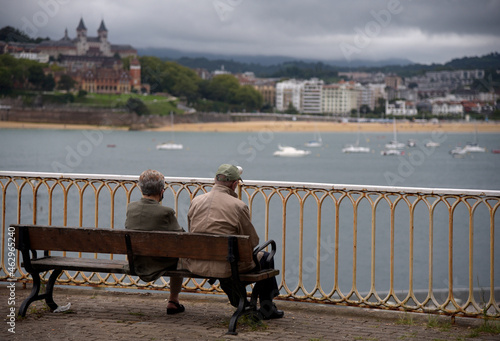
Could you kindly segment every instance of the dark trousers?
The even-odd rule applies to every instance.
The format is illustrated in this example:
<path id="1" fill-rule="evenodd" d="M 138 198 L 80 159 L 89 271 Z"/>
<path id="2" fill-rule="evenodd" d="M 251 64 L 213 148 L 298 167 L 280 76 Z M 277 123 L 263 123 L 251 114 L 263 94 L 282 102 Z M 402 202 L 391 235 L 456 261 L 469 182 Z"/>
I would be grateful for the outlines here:
<path id="1" fill-rule="evenodd" d="M 275 276 L 258 282 L 255 285 L 253 290 L 257 293 L 260 303 L 261 309 L 270 310 L 272 307 L 272 299 L 280 294 Z M 238 292 L 247 294 L 245 287 L 241 288 L 236 287 L 236 284 L 229 278 L 225 279 L 219 279 L 221 287 L 228 297 L 231 303 L 234 307 L 238 307 L 239 299 Z M 269 254 L 268 252 L 264 252 L 264 256 L 260 259 L 260 269 L 274 269 L 274 259 L 267 261 Z"/>

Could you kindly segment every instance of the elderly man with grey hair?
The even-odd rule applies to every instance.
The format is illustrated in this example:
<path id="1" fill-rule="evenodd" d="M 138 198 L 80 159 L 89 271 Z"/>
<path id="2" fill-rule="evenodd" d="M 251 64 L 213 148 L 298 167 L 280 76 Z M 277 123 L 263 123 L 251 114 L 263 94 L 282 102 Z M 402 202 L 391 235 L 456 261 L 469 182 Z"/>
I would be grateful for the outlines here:
<path id="1" fill-rule="evenodd" d="M 178 223 L 175 212 L 172 208 L 161 205 L 165 188 L 165 180 L 163 174 L 155 170 L 148 169 L 141 174 L 139 178 L 139 184 L 142 194 L 142 198 L 138 201 L 130 203 L 127 208 L 125 225 L 125 229 L 149 231 L 171 231 L 184 232 L 184 230 Z M 134 256 L 135 271 L 143 281 L 147 282 L 154 281 L 160 277 L 168 270 L 177 269 L 178 258 Z M 182 288 L 183 277 L 170 277 L 170 294 L 167 306 L 167 315 L 175 314 L 185 312 L 184 306 L 179 303 L 179 294 Z"/>

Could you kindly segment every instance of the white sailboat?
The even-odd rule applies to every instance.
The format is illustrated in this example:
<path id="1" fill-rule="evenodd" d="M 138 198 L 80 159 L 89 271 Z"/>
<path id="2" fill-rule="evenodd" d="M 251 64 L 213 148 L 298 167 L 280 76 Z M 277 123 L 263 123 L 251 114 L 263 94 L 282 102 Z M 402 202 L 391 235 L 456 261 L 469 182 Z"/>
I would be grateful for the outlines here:
<path id="1" fill-rule="evenodd" d="M 467 153 L 467 152 L 464 148 L 458 147 L 456 147 L 450 151 L 450 154 L 454 157 L 459 158 L 463 158 Z"/>
<path id="2" fill-rule="evenodd" d="M 467 152 L 486 152 L 486 148 L 482 147 L 480 147 L 478 143 L 477 130 L 477 123 L 475 123 L 475 129 L 474 142 L 472 143 L 467 143 L 465 147 L 463 149 Z"/>
<path id="3" fill-rule="evenodd" d="M 314 139 L 307 142 L 305 144 L 306 147 L 321 147 L 322 145 L 322 139 L 320 135 L 319 137 L 319 132 L 317 137 L 316 134 Z"/>
<path id="4" fill-rule="evenodd" d="M 393 122 L 393 140 L 386 144 L 385 147 L 388 149 L 403 149 L 405 148 L 405 144 L 397 141 L 397 133 L 396 124 L 396 120 L 394 117 Z"/>
<path id="5" fill-rule="evenodd" d="M 431 148 L 435 147 L 439 147 L 440 145 L 440 143 L 434 141 L 430 141 L 426 143 L 425 146 L 426 147 Z"/>
<path id="6" fill-rule="evenodd" d="M 389 150 L 385 150 L 381 151 L 381 155 L 387 156 L 396 155 L 403 155 L 406 153 L 402 150 L 394 149 L 387 149 Z"/>
<path id="7" fill-rule="evenodd" d="M 370 148 L 357 145 L 349 145 L 345 147 L 342 150 L 343 153 L 368 153 L 370 152 Z"/>
<path id="8" fill-rule="evenodd" d="M 274 156 L 287 157 L 300 157 L 308 155 L 312 152 L 311 151 L 298 149 L 295 148 L 290 146 L 284 146 L 278 145 L 278 150 L 273 153 Z"/>
<path id="9" fill-rule="evenodd" d="M 463 148 L 457 147 L 450 151 L 450 154 L 454 155 L 463 155 L 470 152 L 472 153 L 481 152 L 486 152 L 486 148 L 482 147 L 480 147 L 478 143 L 477 132 L 477 127 L 475 124 L 475 129 L 474 142 L 468 142 Z"/>
<path id="10" fill-rule="evenodd" d="M 407 142 L 407 146 L 410 147 L 416 147 L 417 141 L 414 139 L 409 139 Z"/>
<path id="11" fill-rule="evenodd" d="M 360 137 L 360 130 L 359 117 L 359 113 L 358 116 L 358 122 L 357 139 L 355 144 L 346 145 L 342 150 L 343 153 L 369 153 L 371 149 L 367 147 L 363 147 L 359 145 Z"/>
<path id="12" fill-rule="evenodd" d="M 178 143 L 175 143 L 173 140 L 174 133 L 173 126 L 173 114 L 174 113 L 170 112 L 171 124 L 171 133 L 172 139 L 171 141 L 162 143 L 157 145 L 156 148 L 158 150 L 179 150 L 183 149 L 183 145 Z"/>
<path id="13" fill-rule="evenodd" d="M 307 147 L 311 147 L 315 148 L 323 146 L 322 145 L 322 139 L 319 130 L 318 131 L 316 127 L 316 133 L 315 131 L 313 139 L 305 143 L 306 148 Z"/>

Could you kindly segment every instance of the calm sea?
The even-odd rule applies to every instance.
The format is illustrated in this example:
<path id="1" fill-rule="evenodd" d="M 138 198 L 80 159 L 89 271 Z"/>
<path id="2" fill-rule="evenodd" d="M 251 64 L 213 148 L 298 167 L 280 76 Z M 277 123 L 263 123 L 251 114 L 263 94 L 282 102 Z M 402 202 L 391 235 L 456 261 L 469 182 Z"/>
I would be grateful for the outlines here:
<path id="1" fill-rule="evenodd" d="M 138 131 L 41 130 L 4 130 L 0 131 L 0 170 L 10 171 L 62 172 L 101 174 L 137 175 L 147 168 L 157 169 L 167 176 L 182 177 L 211 178 L 220 163 L 233 163 L 243 166 L 243 180 L 285 181 L 363 185 L 500 190 L 500 154 L 491 153 L 491 149 L 500 149 L 500 134 L 481 134 L 477 136 L 479 145 L 487 148 L 487 153 L 468 154 L 463 158 L 453 158 L 448 152 L 453 148 L 474 140 L 474 134 L 451 134 L 441 133 L 399 134 L 397 139 L 404 143 L 411 138 L 417 141 L 417 147 L 406 147 L 404 156 L 383 156 L 379 153 L 392 138 L 392 133 L 366 133 L 361 135 L 360 144 L 371 148 L 373 152 L 366 154 L 344 154 L 341 150 L 344 145 L 356 141 L 356 133 L 322 133 L 323 146 L 319 148 L 307 148 L 303 145 L 313 138 L 313 133 L 280 133 L 267 130 L 259 132 L 239 133 L 154 132 Z M 484 253 L 475 267 L 483 283 L 488 284 L 488 247 L 489 243 L 488 222 L 477 223 L 484 232 L 475 234 L 476 252 Z M 443 245 L 436 253 L 443 252 L 443 261 L 435 266 L 437 286 L 446 286 L 447 215 L 443 213 Z M 312 150 L 311 154 L 300 158 L 283 158 L 272 156 L 279 144 Z M 360 273 L 358 279 L 369 279 L 370 267 L 361 261 L 369 256 L 369 229 L 365 239 L 359 238 L 360 250 L 365 249 L 358 259 Z M 416 250 L 415 258 L 425 263 L 428 251 L 425 246 L 428 232 L 428 219 L 422 223 L 423 235 L 415 237 L 422 247 Z M 184 145 L 184 150 L 156 151 L 156 145 L 172 139 Z M 341 284 L 346 290 L 350 287 L 351 267 L 340 268 L 341 273 L 345 272 Z M 463 231 L 456 234 L 457 244 L 467 248 L 467 231 L 465 226 Z M 467 287 L 467 268 L 463 267 L 461 271 L 457 270 L 458 282 Z M 403 241 L 396 245 L 407 253 L 408 235 L 395 236 Z M 296 253 L 292 247 L 287 249 L 287 262 L 293 266 Z M 440 147 L 427 149 L 423 144 L 431 140 L 442 143 Z M 426 277 L 417 278 L 416 288 L 425 289 L 427 282 Z M 287 239 L 295 243 L 298 231 L 290 229 Z M 497 232 L 495 259 L 500 255 L 499 240 Z M 294 281 L 293 269 L 282 269 L 290 273 L 286 281 Z M 396 267 L 407 268 L 407 261 L 396 261 Z M 402 288 L 407 287 L 407 276 L 403 276 L 399 284 Z M 305 250 L 305 257 L 314 257 L 315 250 Z M 185 224 L 185 210 L 179 214 L 181 224 Z M 340 257 L 351 257 L 353 252 L 347 249 Z M 352 236 L 346 235 L 347 245 L 352 245 Z M 280 238 L 280 232 L 274 230 L 272 238 Z M 387 272 L 376 278 L 385 282 Z M 314 275 L 306 280 L 314 287 Z M 500 277 L 497 273 L 495 286 L 500 286 Z M 89 227 L 94 222 L 90 219 L 83 224 Z M 327 242 L 331 236 L 324 232 L 323 236 Z M 456 248 L 462 254 L 467 263 L 467 254 Z M 385 260 L 376 261 L 387 268 Z M 257 225 L 261 226 L 262 220 L 255 218 Z M 120 219 L 116 219 L 116 225 L 124 222 Z M 70 224 L 75 218 L 69 217 Z"/>
<path id="2" fill-rule="evenodd" d="M 407 148 L 404 156 L 383 156 L 379 153 L 392 137 L 390 133 L 362 134 L 360 144 L 371 148 L 372 152 L 368 154 L 345 154 L 341 152 L 343 145 L 356 142 L 356 133 L 322 133 L 323 147 L 310 149 L 312 154 L 299 158 L 282 158 L 273 156 L 273 152 L 278 149 L 278 144 L 307 149 L 303 144 L 314 137 L 312 133 L 279 133 L 268 130 L 252 133 L 177 133 L 132 131 L 36 130 L 2 130 L 0 132 L 0 169 L 4 170 L 135 175 L 148 168 L 158 169 L 167 176 L 184 177 L 211 177 L 219 164 L 229 162 L 237 163 L 244 168 L 243 179 L 259 180 L 310 182 L 367 185 L 390 185 L 410 187 L 458 188 L 500 190 L 500 154 L 492 154 L 489 150 L 500 149 L 500 134 L 478 134 L 479 145 L 487 148 L 488 152 L 468 155 L 464 158 L 454 158 L 448 153 L 452 148 L 474 140 L 474 134 L 447 134 L 443 133 L 399 134 L 397 139 L 404 143 L 409 139 L 417 139 L 417 147 Z M 175 151 L 157 151 L 155 145 L 172 139 L 184 145 L 184 149 Z M 439 141 L 442 146 L 430 149 L 423 147 L 423 143 L 430 140 Z"/>

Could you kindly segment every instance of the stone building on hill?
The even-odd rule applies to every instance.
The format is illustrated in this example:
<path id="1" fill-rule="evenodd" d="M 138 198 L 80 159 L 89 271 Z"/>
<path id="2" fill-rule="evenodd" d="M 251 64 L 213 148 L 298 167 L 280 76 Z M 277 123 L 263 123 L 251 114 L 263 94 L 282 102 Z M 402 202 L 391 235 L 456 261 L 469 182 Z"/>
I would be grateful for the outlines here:
<path id="1" fill-rule="evenodd" d="M 48 67 L 45 73 L 51 73 L 57 82 L 64 73 L 71 76 L 76 83 L 76 88 L 91 93 L 126 93 L 148 89 L 147 84 L 141 84 L 141 67 L 137 57 L 137 50 L 129 45 L 119 45 L 111 44 L 108 40 L 108 31 L 102 19 L 96 36 L 92 37 L 87 35 L 87 29 L 82 18 L 77 26 L 75 38 L 70 38 L 66 29 L 62 39 L 42 41 L 40 44 L 12 42 L 6 43 L 4 50 L 18 58 L 25 58 L 29 54 L 31 58 L 44 62 L 38 57 L 47 56 L 46 62 L 54 63 L 62 67 L 63 71 L 53 71 Z M 122 59 L 129 58 L 129 67 L 125 68 Z"/>
<path id="2" fill-rule="evenodd" d="M 103 19 L 97 31 L 97 36 L 93 37 L 87 35 L 87 30 L 82 17 L 76 29 L 77 37 L 72 39 L 68 35 L 67 28 L 63 38 L 59 40 L 51 40 L 43 41 L 38 45 L 38 49 L 42 52 L 56 59 L 61 55 L 82 56 L 98 56 L 111 57 L 116 56 L 121 58 L 132 57 L 137 57 L 137 50 L 129 45 L 119 45 L 111 44 L 108 40 L 108 32 Z"/>

